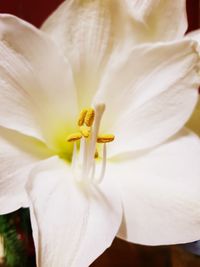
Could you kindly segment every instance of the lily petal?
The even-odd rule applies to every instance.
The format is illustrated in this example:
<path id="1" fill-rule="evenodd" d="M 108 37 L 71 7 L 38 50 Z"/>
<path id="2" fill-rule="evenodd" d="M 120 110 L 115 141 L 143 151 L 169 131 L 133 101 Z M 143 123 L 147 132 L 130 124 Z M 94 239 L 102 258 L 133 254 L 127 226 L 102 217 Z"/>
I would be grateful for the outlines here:
<path id="1" fill-rule="evenodd" d="M 29 24 L 11 15 L 0 15 L 0 108 L 0 125 L 40 139 L 40 140 L 49 139 L 49 132 L 53 135 L 56 129 L 61 128 L 61 124 L 67 125 L 74 117 L 77 113 L 77 105 L 75 95 L 75 91 L 70 68 L 68 63 L 64 61 L 56 46 L 49 37 Z"/>
<path id="2" fill-rule="evenodd" d="M 57 158 L 51 158 L 40 165 L 33 170 L 27 189 L 31 203 L 31 219 L 32 223 L 34 240 L 36 248 L 38 267 L 63 266 L 82 266 L 87 267 L 111 244 L 119 228 L 122 217 L 121 201 L 119 199 L 115 188 L 111 187 L 112 179 L 105 180 L 98 188 L 88 184 L 77 182 L 72 175 L 70 167 L 63 161 Z"/>
<path id="3" fill-rule="evenodd" d="M 124 210 L 124 221 L 119 232 L 119 237 L 132 242 L 149 245 L 172 244 L 190 242 L 199 239 L 200 233 L 200 196 L 199 192 L 200 180 L 200 166 L 199 162 L 200 154 L 200 139 L 195 135 L 184 130 L 175 137 L 166 143 L 149 152 L 138 157 L 133 158 L 109 169 L 109 173 L 115 173 L 115 180 L 119 183 L 121 190 L 121 194 Z"/>
<path id="4" fill-rule="evenodd" d="M 47 20 L 41 29 L 47 32 L 63 51 L 65 55 L 70 61 L 73 68 L 74 76 L 77 88 L 78 88 L 78 100 L 81 108 L 90 105 L 92 97 L 97 88 L 101 74 L 101 72 L 111 53 L 116 43 L 119 44 L 123 40 L 122 35 L 122 31 L 123 23 L 121 23 L 122 11 L 119 7 L 118 1 L 102 0 L 92 1 L 73 0 L 69 1 L 65 1 Z"/>
<path id="5" fill-rule="evenodd" d="M 106 109 L 103 124 L 107 131 L 113 132 L 116 136 L 116 141 L 112 144 L 110 153 L 118 153 L 127 150 L 133 150 L 144 149 L 161 143 L 179 130 L 189 118 L 196 104 L 198 97 L 198 88 L 200 81 L 198 73 L 199 60 L 199 56 L 196 50 L 196 42 L 185 40 L 185 41 L 155 45 L 151 44 L 136 47 L 124 55 L 114 57 L 110 63 L 97 93 L 93 101 L 94 102 L 106 104 Z"/>
<path id="6" fill-rule="evenodd" d="M 12 212 L 23 206 L 27 206 L 28 202 L 24 187 L 28 177 L 30 171 L 37 162 L 46 158 L 50 156 L 51 152 L 46 148 L 44 144 L 38 141 L 33 138 L 22 135 L 14 131 L 10 130 L 0 127 L 0 214 Z"/>
<path id="7" fill-rule="evenodd" d="M 131 30 L 130 37 L 132 37 L 135 43 L 147 42 L 162 41 L 168 41 L 178 39 L 183 36 L 187 29 L 188 23 L 187 25 L 186 4 L 185 0 L 176 1 L 168 0 L 125 0 L 125 4 L 132 17 Z"/>

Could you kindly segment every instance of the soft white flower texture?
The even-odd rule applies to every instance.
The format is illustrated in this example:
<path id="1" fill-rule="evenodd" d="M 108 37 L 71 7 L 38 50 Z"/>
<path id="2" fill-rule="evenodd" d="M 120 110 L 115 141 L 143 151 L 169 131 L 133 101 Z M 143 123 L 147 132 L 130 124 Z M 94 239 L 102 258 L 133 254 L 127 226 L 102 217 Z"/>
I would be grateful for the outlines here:
<path id="1" fill-rule="evenodd" d="M 14 16 L 0 15 L 0 180 L 0 213 L 11 212 L 22 206 L 30 205 L 32 226 L 37 258 L 37 266 L 44 267 L 89 266 L 112 242 L 116 235 L 131 242 L 153 245 L 190 242 L 200 237 L 200 195 L 198 191 L 200 184 L 200 141 L 198 137 L 182 128 L 190 116 L 198 100 L 199 73 L 199 57 L 197 43 L 191 40 L 174 41 L 184 33 L 186 24 L 184 1 L 130 1 L 70 0 L 64 2 L 60 7 L 45 23 L 41 31 Z M 65 141 L 68 135 L 78 130 L 76 120 L 81 108 L 102 104 L 106 107 L 101 123 L 100 133 L 112 133 L 116 135 L 115 141 L 107 146 L 107 168 L 101 183 L 95 183 L 84 177 L 79 180 L 75 179 L 71 164 L 73 146 Z M 145 40 L 163 42 L 139 44 Z M 173 11 L 173 23 L 168 19 Z M 101 162 L 98 158 L 97 171 Z"/>

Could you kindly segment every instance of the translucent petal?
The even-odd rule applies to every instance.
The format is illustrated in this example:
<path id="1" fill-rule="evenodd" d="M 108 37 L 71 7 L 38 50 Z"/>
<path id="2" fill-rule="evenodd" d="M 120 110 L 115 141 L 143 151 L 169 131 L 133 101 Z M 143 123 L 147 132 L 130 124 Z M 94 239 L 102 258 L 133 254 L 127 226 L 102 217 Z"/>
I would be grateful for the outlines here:
<path id="1" fill-rule="evenodd" d="M 200 139 L 192 133 L 183 131 L 166 143 L 137 157 L 130 156 L 125 159 L 112 167 L 108 168 L 107 176 L 113 175 L 121 190 L 121 194 L 124 210 L 124 220 L 119 233 L 120 237 L 132 242 L 149 245 L 154 245 L 184 243 L 198 240 L 200 235 L 200 196 L 199 192 L 200 180 Z"/>
<path id="2" fill-rule="evenodd" d="M 199 65 L 199 56 L 196 50 L 196 45 L 193 41 L 185 40 L 185 41 L 161 44 L 150 44 L 136 47 L 130 51 L 116 55 L 110 63 L 93 102 L 107 104 L 102 123 L 102 131 L 114 133 L 116 137 L 114 142 L 109 146 L 111 154 L 132 150 L 144 149 L 159 144 L 168 138 L 180 129 L 189 118 L 196 104 L 198 97 L 198 89 L 200 82 L 200 78 L 198 73 Z"/>
<path id="3" fill-rule="evenodd" d="M 122 216 L 121 202 L 115 188 L 112 187 L 112 179 L 105 180 L 101 185 L 97 187 L 91 184 L 79 183 L 75 180 L 68 165 L 57 158 L 52 158 L 34 169 L 31 176 L 27 189 L 31 204 L 31 218 L 35 245 L 36 249 L 38 266 L 48 267 L 53 266 L 89 266 L 112 242 L 119 228 Z"/>
<path id="4" fill-rule="evenodd" d="M 69 64 L 64 60 L 57 47 L 48 36 L 27 23 L 11 15 L 0 15 L 0 109 L 0 125 L 46 141 L 51 147 L 55 146 L 55 136 L 60 135 L 68 129 L 77 114 L 76 91 L 74 87 L 71 70 Z"/>
<path id="5" fill-rule="evenodd" d="M 47 32 L 58 45 L 70 61 L 73 68 L 76 85 L 78 89 L 78 102 L 81 107 L 86 107 L 91 104 L 91 99 L 98 86 L 102 71 L 114 48 L 124 42 L 125 31 L 124 30 L 126 18 L 124 16 L 124 9 L 120 8 L 120 2 L 113 0 L 89 0 L 85 1 L 79 0 L 74 0 L 70 1 L 65 1 L 47 20 L 41 29 Z"/>
<path id="6" fill-rule="evenodd" d="M 26 195 L 24 186 L 28 178 L 28 174 L 35 164 L 44 159 L 49 157 L 51 153 L 42 142 L 39 141 L 34 138 L 28 137 L 11 130 L 0 127 L 0 214 L 7 213 L 14 211 L 23 206 L 28 206 L 27 196 Z"/>
<path id="7" fill-rule="evenodd" d="M 125 0 L 125 3 L 129 12 L 130 12 L 132 18 L 130 28 L 130 36 L 134 43 L 148 42 L 165 41 L 173 40 L 181 38 L 185 33 L 187 29 L 188 23 L 187 25 L 186 4 L 185 0 L 174 1 L 170 0 Z"/>

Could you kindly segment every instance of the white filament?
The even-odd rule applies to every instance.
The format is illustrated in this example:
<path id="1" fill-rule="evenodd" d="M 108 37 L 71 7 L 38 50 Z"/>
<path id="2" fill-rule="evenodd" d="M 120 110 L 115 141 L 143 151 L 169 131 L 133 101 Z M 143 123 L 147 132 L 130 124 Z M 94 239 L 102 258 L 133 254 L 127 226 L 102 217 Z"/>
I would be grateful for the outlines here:
<path id="1" fill-rule="evenodd" d="M 101 183 L 104 177 L 106 168 L 107 153 L 106 148 L 106 143 L 104 143 L 103 146 L 103 157 L 102 161 L 101 172 L 99 177 L 97 181 L 99 183 Z"/>
<path id="2" fill-rule="evenodd" d="M 75 141 L 73 147 L 72 163 L 72 169 L 73 171 L 76 167 L 77 159 L 77 145 Z"/>

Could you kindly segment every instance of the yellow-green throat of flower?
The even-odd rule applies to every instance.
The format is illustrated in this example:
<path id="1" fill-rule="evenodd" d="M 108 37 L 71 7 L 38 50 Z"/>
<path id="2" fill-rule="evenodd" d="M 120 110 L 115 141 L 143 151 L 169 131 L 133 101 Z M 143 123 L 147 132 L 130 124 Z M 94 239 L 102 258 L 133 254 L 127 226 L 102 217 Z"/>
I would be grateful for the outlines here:
<path id="1" fill-rule="evenodd" d="M 77 124 L 78 128 L 79 126 L 79 131 L 71 134 L 66 138 L 67 142 L 73 142 L 74 144 L 73 148 L 72 163 L 72 168 L 74 175 L 77 180 L 85 180 L 97 183 L 99 183 L 102 181 L 105 174 L 107 157 L 107 152 L 106 145 L 108 142 L 112 142 L 116 137 L 112 134 L 107 134 L 99 135 L 100 124 L 103 114 L 105 110 L 105 104 L 97 104 L 94 108 L 82 109 L 78 117 Z M 102 159 L 100 171 L 98 177 L 96 174 L 96 160 L 100 157 L 97 148 L 97 143 L 102 144 L 103 146 L 102 155 Z M 79 141 L 80 143 L 79 153 L 77 147 L 79 145 Z"/>

